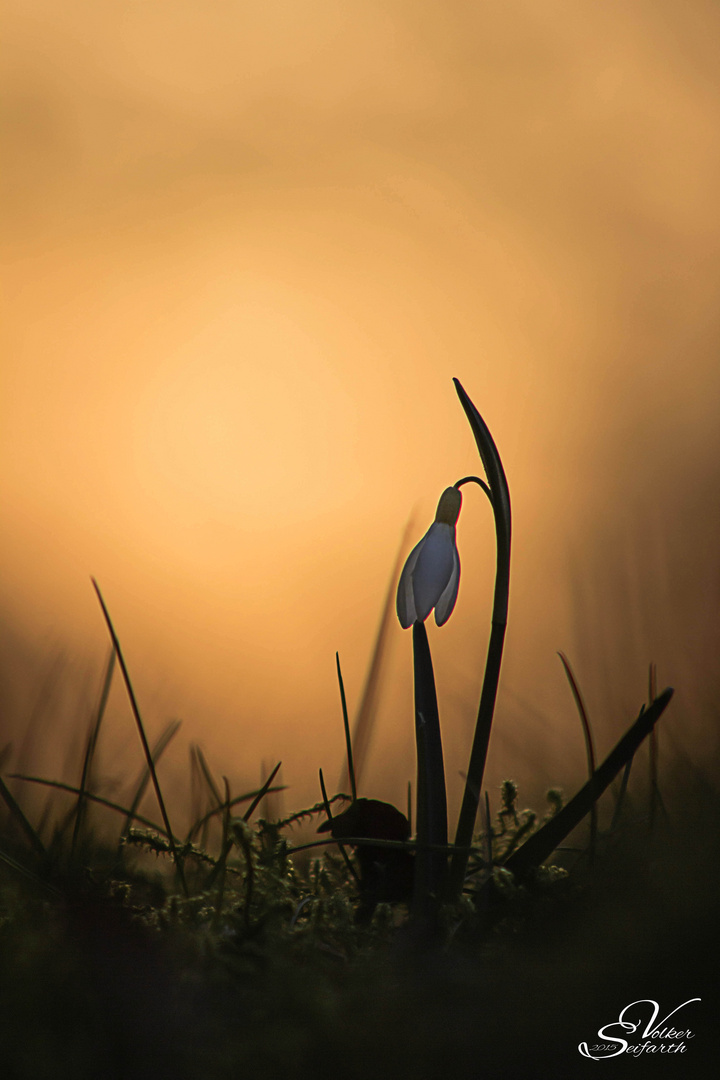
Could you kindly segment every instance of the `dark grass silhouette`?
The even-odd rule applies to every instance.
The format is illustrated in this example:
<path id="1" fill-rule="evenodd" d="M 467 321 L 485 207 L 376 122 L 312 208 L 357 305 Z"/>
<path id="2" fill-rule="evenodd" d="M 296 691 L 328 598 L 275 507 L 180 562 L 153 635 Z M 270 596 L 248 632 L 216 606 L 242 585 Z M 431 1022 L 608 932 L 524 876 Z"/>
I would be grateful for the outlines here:
<path id="1" fill-rule="evenodd" d="M 493 626 L 461 821 L 464 843 L 447 844 L 447 829 L 435 831 L 444 797 L 426 798 L 428 785 L 440 792 L 442 747 L 433 748 L 430 782 L 420 769 L 413 838 L 408 813 L 358 793 L 380 677 L 390 604 L 387 599 L 353 736 L 337 657 L 350 793 L 327 793 L 321 772 L 322 801 L 283 817 L 272 816 L 268 799 L 282 790 L 279 761 L 255 790 L 236 794 L 196 746 L 190 752 L 191 825 L 184 839 L 173 832 L 178 806 L 170 807 L 157 765 L 178 728 L 171 724 L 151 746 L 110 613 L 97 590 L 113 646 L 73 784 L 32 774 L 28 768 L 33 722 L 23 741 L 20 772 L 11 746 L 2 751 L 4 779 L 0 781 L 0 1048 L 2 1076 L 19 1080 L 118 1078 L 336 1077 L 381 1078 L 578 1077 L 597 1066 L 581 1059 L 577 1048 L 639 997 L 657 999 L 665 1013 L 691 998 L 702 998 L 686 1021 L 696 1034 L 678 1072 L 674 1058 L 613 1060 L 613 1076 L 705 1076 L 717 1052 L 712 1040 L 717 1003 L 720 796 L 710 777 L 676 764 L 659 792 L 656 742 L 652 750 L 649 799 L 633 790 L 630 767 L 671 701 L 672 689 L 658 693 L 652 668 L 649 700 L 604 760 L 597 766 L 592 730 L 577 680 L 563 658 L 585 733 L 589 778 L 566 802 L 551 789 L 547 814 L 518 809 L 516 784 L 506 780 L 495 816 L 481 787 L 500 663 L 509 576 L 509 525 L 506 545 L 499 531 L 500 618 Z M 144 759 L 142 775 L 113 800 L 102 795 L 95 753 L 116 661 L 122 675 Z M 616 782 L 611 828 L 601 831 L 595 807 Z M 39 788 L 49 795 L 39 814 L 23 807 L 23 792 Z M 433 867 L 449 865 L 454 886 L 442 896 Z M 98 828 L 97 810 L 117 817 L 115 840 Z M 432 908 L 432 936 L 407 933 Z M 292 829 L 310 822 L 321 836 L 303 844 Z M 415 626 L 415 661 L 427 675 L 431 661 L 417 661 L 424 631 Z M 429 714 L 435 690 L 428 684 L 417 700 Z M 154 796 L 155 808 L 138 813 L 145 793 Z M 490 483 L 491 497 L 500 501 L 499 474 Z M 474 429 L 481 423 L 461 392 Z M 481 826 L 472 828 L 478 806 L 485 808 Z"/>

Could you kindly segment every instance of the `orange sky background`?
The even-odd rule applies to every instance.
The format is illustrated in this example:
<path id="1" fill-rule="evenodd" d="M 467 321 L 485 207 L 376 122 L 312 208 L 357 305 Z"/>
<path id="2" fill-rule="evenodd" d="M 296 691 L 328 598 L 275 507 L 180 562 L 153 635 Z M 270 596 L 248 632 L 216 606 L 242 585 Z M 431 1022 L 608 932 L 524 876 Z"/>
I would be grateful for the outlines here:
<path id="1" fill-rule="evenodd" d="M 411 513 L 413 544 L 429 525 L 441 489 L 481 465 L 450 379 L 457 375 L 489 424 L 504 460 L 514 506 L 514 541 L 510 620 L 487 784 L 516 775 L 529 795 L 557 782 L 571 789 L 585 768 L 582 736 L 555 650 L 570 654 L 605 752 L 645 698 L 648 661 L 679 691 L 663 725 L 666 755 L 683 751 L 702 763 L 716 750 L 720 524 L 720 275 L 720 9 L 710 0 L 439 2 L 241 2 L 237 0 L 4 0 L 4 326 L 1 471 L 4 733 L 19 748 L 28 716 L 38 716 L 34 768 L 70 777 L 107 650 L 106 633 L 88 576 L 96 575 L 117 626 L 151 735 L 176 716 L 184 726 L 164 765 L 168 776 L 184 777 L 188 740 L 201 741 L 217 775 L 255 784 L 262 763 L 283 759 L 289 809 L 316 800 L 319 765 L 334 784 L 344 752 L 333 653 L 340 651 L 351 710 L 358 701 L 394 559 Z M 458 535 L 463 569 L 458 606 L 446 628 L 431 629 L 453 807 L 468 753 L 489 623 L 495 545 L 490 512 L 479 491 L 466 488 Z M 364 794 L 401 801 L 414 768 L 410 635 L 393 624 Z M 100 759 L 106 776 L 142 765 L 129 710 L 116 685 Z"/>

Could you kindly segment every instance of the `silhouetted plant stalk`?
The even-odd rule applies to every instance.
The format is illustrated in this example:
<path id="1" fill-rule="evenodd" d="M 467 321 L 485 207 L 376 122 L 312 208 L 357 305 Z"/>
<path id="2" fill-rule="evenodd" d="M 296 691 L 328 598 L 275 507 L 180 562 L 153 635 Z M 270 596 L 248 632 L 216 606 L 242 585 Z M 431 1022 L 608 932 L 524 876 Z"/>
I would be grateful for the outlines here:
<path id="1" fill-rule="evenodd" d="M 319 778 L 323 802 L 327 821 L 332 830 L 333 817 L 330 800 L 328 798 L 322 769 L 319 769 Z M 343 844 L 338 842 L 338 846 L 350 874 L 358 884 L 358 875 Z"/>
<path id="2" fill-rule="evenodd" d="M 413 520 L 411 515 L 403 532 L 394 566 L 390 576 L 370 662 L 353 725 L 351 739 L 353 761 L 352 768 L 356 789 L 359 784 L 366 762 L 374 728 L 383 669 L 385 665 L 390 629 L 393 619 L 395 585 L 403 565 L 402 555 L 406 548 L 413 528 Z M 349 758 L 346 757 L 337 784 L 339 791 L 346 791 L 350 783 L 352 789 Z"/>
<path id="3" fill-rule="evenodd" d="M 402 628 L 413 628 L 416 733 L 418 766 L 417 785 L 417 852 L 413 909 L 414 916 L 432 918 L 441 898 L 458 899 L 464 883 L 482 785 L 497 690 L 508 611 L 511 519 L 508 487 L 500 458 L 489 430 L 457 379 L 453 381 L 474 435 L 488 482 L 474 476 L 464 477 L 442 493 L 432 525 L 407 557 L 398 584 L 396 610 Z M 472 481 L 478 484 L 486 493 L 492 505 L 496 529 L 497 566 L 491 632 L 477 722 L 449 875 L 447 871 L 447 808 L 440 728 L 431 656 L 424 624 L 433 609 L 438 627 L 445 625 L 455 606 L 460 580 L 460 563 L 456 543 L 456 525 L 462 502 L 461 486 Z M 430 846 L 446 845 L 443 855 L 430 854 Z"/>
<path id="4" fill-rule="evenodd" d="M 85 815 L 87 801 L 85 795 L 91 779 L 93 761 L 101 726 L 108 700 L 114 671 L 116 657 L 115 648 L 111 647 L 96 715 L 88 736 L 84 758 L 80 784 L 80 791 L 74 812 L 75 819 L 71 847 L 71 860 L 73 863 Z"/>
<path id="5" fill-rule="evenodd" d="M 416 620 L 413 625 L 414 684 L 417 757 L 416 812 L 416 831 L 418 846 L 416 857 L 412 913 L 415 920 L 431 926 L 435 920 L 447 870 L 447 856 L 443 851 L 431 850 L 429 845 L 446 847 L 448 837 L 446 792 L 441 734 L 432 660 L 426 630 L 423 622 Z"/>
<path id="6" fill-rule="evenodd" d="M 433 937 L 438 926 L 437 917 L 447 871 L 447 808 L 441 735 L 432 661 L 424 623 L 434 608 L 436 625 L 443 626 L 455 607 L 459 587 L 460 563 L 456 545 L 456 525 L 462 502 L 461 490 L 454 486 L 445 489 L 440 498 L 433 523 L 408 556 L 399 579 L 396 604 L 397 615 L 402 627 L 413 631 L 414 684 L 417 757 L 416 815 L 418 848 L 415 863 L 412 910 L 413 923 L 422 936 Z M 440 851 L 432 851 L 431 846 L 440 847 Z"/>
<path id="7" fill-rule="evenodd" d="M 189 895 L 181 857 L 177 849 L 157 775 L 153 758 L 148 742 L 132 685 L 117 635 L 97 582 L 91 578 L 111 639 L 113 646 L 123 677 L 150 774 L 165 828 L 171 853 L 175 864 L 178 878 L 185 896 Z"/>
<path id="8" fill-rule="evenodd" d="M 594 745 L 592 731 L 583 697 L 569 661 L 565 654 L 561 650 L 558 654 L 561 661 L 574 698 L 583 730 L 585 741 L 589 777 L 591 780 L 596 770 Z M 597 840 L 598 826 L 598 813 L 597 804 L 595 801 L 590 808 L 590 835 L 588 851 L 588 855 L 590 862 L 594 861 Z"/>
<path id="9" fill-rule="evenodd" d="M 650 806 L 649 813 L 649 825 L 651 832 L 654 827 L 657 807 L 660 797 L 658 781 L 658 750 L 657 733 L 654 727 L 649 737 Z M 651 662 L 649 666 L 648 693 L 650 705 L 654 701 L 657 695 L 657 672 L 655 663 Z"/>
<path id="10" fill-rule="evenodd" d="M 357 798 L 357 791 L 356 780 L 353 756 L 352 739 L 350 729 L 346 698 L 338 651 L 336 654 L 336 664 L 343 718 L 344 730 L 346 744 L 347 766 L 347 773 L 350 783 L 353 803 Z"/>
<path id="11" fill-rule="evenodd" d="M 454 379 L 455 387 L 473 433 L 487 478 L 495 522 L 496 538 L 496 574 L 490 639 L 476 725 L 455 840 L 455 850 L 451 862 L 446 893 L 450 899 L 458 898 L 462 891 L 481 792 L 499 679 L 508 613 L 511 534 L 511 512 L 508 486 L 501 460 L 489 430 L 473 403 L 458 380 Z"/>

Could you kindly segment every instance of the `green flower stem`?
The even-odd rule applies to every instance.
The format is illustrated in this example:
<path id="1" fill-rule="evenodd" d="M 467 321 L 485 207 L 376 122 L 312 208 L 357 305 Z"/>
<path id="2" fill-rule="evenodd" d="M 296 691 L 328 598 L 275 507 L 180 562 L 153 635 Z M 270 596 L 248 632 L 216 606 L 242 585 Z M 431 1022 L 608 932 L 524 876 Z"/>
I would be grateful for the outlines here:
<path id="1" fill-rule="evenodd" d="M 447 868 L 447 856 L 441 851 L 431 851 L 425 845 L 447 846 L 447 806 L 441 734 L 432 660 L 425 625 L 417 620 L 413 625 L 413 648 L 417 757 L 418 761 L 416 818 L 418 849 L 416 857 L 414 891 L 412 910 L 415 921 L 431 927 L 435 919 Z"/>
<path id="2" fill-rule="evenodd" d="M 508 613 L 510 567 L 511 515 L 509 491 L 501 460 L 489 430 L 473 403 L 458 380 L 454 379 L 455 387 L 475 438 L 488 481 L 496 529 L 496 575 L 491 630 L 482 689 L 475 731 L 455 840 L 456 848 L 470 849 L 481 792 L 499 679 Z M 460 898 L 467 868 L 468 854 L 460 849 L 453 855 L 449 873 L 447 894 L 450 899 Z"/>

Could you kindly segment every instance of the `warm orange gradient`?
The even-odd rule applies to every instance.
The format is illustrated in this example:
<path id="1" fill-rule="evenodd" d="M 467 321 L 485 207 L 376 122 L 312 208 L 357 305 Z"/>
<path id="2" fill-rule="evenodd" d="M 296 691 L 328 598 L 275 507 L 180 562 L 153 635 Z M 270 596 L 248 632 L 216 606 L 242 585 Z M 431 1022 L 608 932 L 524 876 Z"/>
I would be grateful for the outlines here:
<path id="1" fill-rule="evenodd" d="M 7 715 L 1 740 L 20 744 L 28 715 L 44 715 L 36 767 L 59 772 L 57 745 L 84 728 L 108 642 L 88 576 L 96 575 L 115 621 L 151 733 L 177 715 L 185 725 L 163 768 L 182 777 L 187 740 L 201 741 L 217 774 L 254 784 L 263 761 L 283 760 L 290 807 L 316 800 L 318 766 L 334 781 L 344 752 L 333 653 L 340 651 L 352 711 L 358 701 L 397 547 L 412 512 L 415 540 L 426 530 L 443 487 L 481 466 L 450 379 L 458 375 L 488 423 L 502 453 L 513 499 L 515 540 L 510 625 L 487 783 L 514 774 L 531 794 L 554 782 L 573 786 L 584 765 L 583 739 L 555 650 L 569 653 L 605 751 L 645 698 L 648 661 L 677 689 L 663 742 L 703 763 L 717 748 L 710 707 L 717 709 L 718 584 L 720 165 L 720 11 L 710 0 L 588 4 L 511 0 L 506 4 L 267 2 L 6 2 L 5 132 L 5 352 L 2 381 L 2 561 Z M 467 489 L 458 532 L 463 571 L 457 610 L 444 629 L 431 630 L 453 801 L 466 760 L 489 622 L 494 552 L 490 513 L 479 492 Z M 365 793 L 400 801 L 413 770 L 410 635 L 393 626 Z M 116 686 L 104 745 L 106 773 L 141 761 L 127 706 Z"/>

